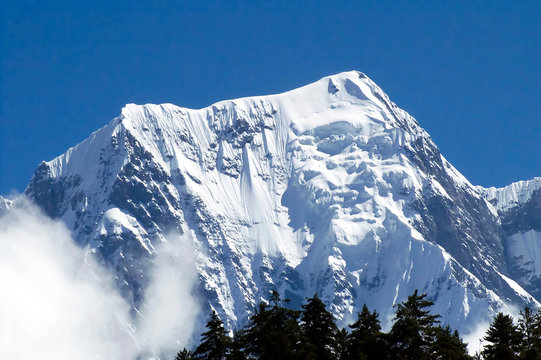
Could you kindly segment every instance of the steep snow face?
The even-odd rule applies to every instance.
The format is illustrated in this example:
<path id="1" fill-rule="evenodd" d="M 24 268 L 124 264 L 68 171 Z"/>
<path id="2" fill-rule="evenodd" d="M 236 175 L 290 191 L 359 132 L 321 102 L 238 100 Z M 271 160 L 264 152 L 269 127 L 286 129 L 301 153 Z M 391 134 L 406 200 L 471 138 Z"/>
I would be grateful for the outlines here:
<path id="1" fill-rule="evenodd" d="M 378 86 L 360 72 L 348 72 L 325 78 L 296 90 L 277 95 L 223 101 L 198 111 L 170 105 L 127 105 L 120 116 L 63 155 L 39 166 L 25 193 L 53 217 L 63 218 L 80 244 L 87 246 L 116 276 L 124 295 L 138 308 L 157 245 L 174 232 L 192 233 L 202 298 L 233 327 L 245 321 L 257 302 L 267 298 L 274 288 L 292 300 L 293 306 L 317 292 L 340 321 L 349 322 L 364 303 L 377 310 L 387 325 L 392 317 L 392 304 L 401 301 L 416 288 L 428 293 L 446 322 L 464 331 L 509 302 L 520 303 L 536 302 L 508 277 L 499 223 L 492 207 L 466 179 L 443 158 L 432 140 L 410 115 L 393 104 Z"/>
<path id="2" fill-rule="evenodd" d="M 522 232 L 517 232 L 509 235 L 506 241 L 507 253 L 511 263 L 511 271 L 519 283 L 521 284 L 535 296 L 539 296 L 540 292 L 541 278 L 541 232 L 533 230 Z"/>
<path id="3" fill-rule="evenodd" d="M 480 187 L 480 189 L 495 208 L 499 212 L 503 213 L 508 211 L 515 207 L 520 206 L 528 202 L 537 190 L 541 189 L 541 178 L 536 178 L 526 181 L 519 181 L 502 188 L 497 188 L 493 187 L 484 189 Z"/>
<path id="4" fill-rule="evenodd" d="M 494 207 L 499 216 L 505 236 L 504 244 L 510 272 L 514 278 L 532 294 L 537 298 L 541 299 L 541 178 L 535 178 L 528 181 L 520 181 L 502 188 L 490 188 L 481 190 Z"/>

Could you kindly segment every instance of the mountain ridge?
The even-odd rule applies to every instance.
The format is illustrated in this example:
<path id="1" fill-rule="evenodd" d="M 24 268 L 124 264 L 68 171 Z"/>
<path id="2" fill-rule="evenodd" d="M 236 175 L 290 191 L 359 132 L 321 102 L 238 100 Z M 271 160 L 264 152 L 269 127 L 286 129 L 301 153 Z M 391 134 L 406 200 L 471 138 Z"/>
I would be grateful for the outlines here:
<path id="1" fill-rule="evenodd" d="M 498 191 L 473 186 L 441 154 L 431 138 L 407 112 L 398 108 L 374 82 L 360 72 L 353 71 L 326 77 L 314 83 L 281 94 L 226 100 L 195 111 L 170 104 L 125 105 L 119 117 L 61 156 L 40 165 L 25 192 L 49 215 L 64 220 L 80 245 L 86 246 L 118 279 L 119 287 L 136 309 L 140 305 L 157 246 L 172 232 L 191 234 L 199 277 L 199 294 L 209 306 L 217 310 L 230 328 L 245 321 L 257 302 L 268 297 L 272 290 L 280 290 L 296 304 L 317 291 L 338 319 L 346 324 L 364 302 L 378 311 L 389 324 L 393 306 L 417 288 L 428 293 L 446 322 L 466 333 L 494 312 L 511 304 L 538 304 L 513 278 L 527 285 L 536 279 L 538 266 L 509 253 L 509 238 L 517 233 L 505 230 L 495 205 L 489 202 Z M 527 267 L 531 277 L 518 276 Z"/>

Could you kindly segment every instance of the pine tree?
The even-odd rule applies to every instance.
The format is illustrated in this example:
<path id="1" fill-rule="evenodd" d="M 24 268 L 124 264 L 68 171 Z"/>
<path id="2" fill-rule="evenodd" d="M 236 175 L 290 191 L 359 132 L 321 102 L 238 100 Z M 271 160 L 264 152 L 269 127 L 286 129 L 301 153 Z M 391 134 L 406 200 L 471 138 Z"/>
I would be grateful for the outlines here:
<path id="1" fill-rule="evenodd" d="M 184 348 L 184 349 L 178 352 L 175 358 L 175 360 L 192 360 L 193 358 L 191 352 Z"/>
<path id="2" fill-rule="evenodd" d="M 386 348 L 377 312 L 376 311 L 370 312 L 365 304 L 357 317 L 357 321 L 349 326 L 352 332 L 348 335 L 346 344 L 346 351 L 343 358 L 347 360 L 375 360 L 384 359 L 386 356 Z"/>
<path id="3" fill-rule="evenodd" d="M 193 353 L 193 359 L 210 360 L 221 360 L 225 359 L 229 353 L 231 340 L 226 331 L 221 320 L 214 310 L 209 321 L 206 324 L 207 331 L 202 334 L 202 341 Z"/>
<path id="4" fill-rule="evenodd" d="M 263 360 L 271 360 L 275 359 L 288 360 L 301 358 L 301 330 L 298 321 L 299 315 L 299 311 L 292 310 L 282 306 L 288 300 L 282 300 L 277 292 L 273 292 L 270 301 L 270 305 L 260 303 L 258 308 L 255 313 L 251 318 L 244 339 L 245 345 L 245 353 L 248 358 L 253 358 Z"/>
<path id="5" fill-rule="evenodd" d="M 230 352 L 227 358 L 229 360 L 242 360 L 246 359 L 244 352 L 246 345 L 245 341 L 246 333 L 246 329 L 242 329 L 235 332 L 232 340 L 230 348 Z"/>
<path id="6" fill-rule="evenodd" d="M 413 294 L 408 297 L 407 301 L 400 304 L 396 305 L 395 321 L 389 335 L 393 345 L 393 357 L 397 359 L 412 360 L 430 359 L 430 346 L 434 341 L 434 332 L 435 326 L 438 322 L 439 315 L 431 315 L 429 310 L 424 310 L 433 305 L 433 302 L 426 300 L 426 294 L 418 295 L 418 290 L 415 290 Z"/>
<path id="7" fill-rule="evenodd" d="M 518 327 L 523 336 L 520 353 L 520 359 L 525 360 L 541 360 L 541 321 L 539 312 L 534 314 L 528 306 L 520 313 L 519 323 Z"/>
<path id="8" fill-rule="evenodd" d="M 244 334 L 242 338 L 243 349 L 248 358 L 259 359 L 267 350 L 267 344 L 271 341 L 269 334 L 265 331 L 269 327 L 270 319 L 270 312 L 269 307 L 266 303 L 260 302 L 255 312 L 250 318 L 250 322 L 244 330 Z"/>
<path id="9" fill-rule="evenodd" d="M 349 335 L 346 329 L 344 328 L 343 328 L 338 331 L 336 339 L 337 341 L 337 346 L 338 354 L 339 354 L 338 358 L 342 360 L 346 359 L 347 353 L 347 347 L 348 341 L 347 343 L 348 335 Z"/>
<path id="10" fill-rule="evenodd" d="M 485 346 L 482 352 L 483 358 L 486 360 L 514 360 L 520 358 L 518 357 L 522 340 L 522 335 L 518 330 L 517 326 L 513 324 L 513 320 L 509 315 L 505 315 L 502 313 L 498 313 L 491 324 L 484 338 L 484 340 L 491 344 Z"/>
<path id="11" fill-rule="evenodd" d="M 470 360 L 474 359 L 468 354 L 467 348 L 467 344 L 464 343 L 456 330 L 453 333 L 448 325 L 444 327 L 439 326 L 434 329 L 434 339 L 430 346 L 430 358 L 434 360 Z"/>
<path id="12" fill-rule="evenodd" d="M 303 355 L 304 359 L 327 360 L 339 359 L 339 346 L 337 338 L 339 332 L 331 313 L 327 311 L 325 305 L 316 294 L 311 298 L 307 299 L 308 303 L 302 306 L 303 310 L 301 314 L 301 327 L 303 335 L 304 351 Z"/>

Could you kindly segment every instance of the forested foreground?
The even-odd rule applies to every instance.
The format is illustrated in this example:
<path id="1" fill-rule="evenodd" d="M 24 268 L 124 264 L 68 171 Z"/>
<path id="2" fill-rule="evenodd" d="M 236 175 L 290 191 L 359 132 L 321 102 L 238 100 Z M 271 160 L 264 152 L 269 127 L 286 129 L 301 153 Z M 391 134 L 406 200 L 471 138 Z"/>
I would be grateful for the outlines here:
<path id="1" fill-rule="evenodd" d="M 346 329 L 338 329 L 331 314 L 317 295 L 308 299 L 301 311 L 286 308 L 287 302 L 274 292 L 268 304 L 261 302 L 246 326 L 231 336 L 215 312 L 211 314 L 200 343 L 193 351 L 184 348 L 176 356 L 175 360 L 201 359 L 210 360 L 265 359 L 281 360 L 294 359 L 323 360 L 383 360 L 387 359 L 416 360 L 432 359 L 445 360 L 479 359 L 494 360 L 523 359 L 541 359 L 541 316 L 539 312 L 533 313 L 528 307 L 521 312 L 517 324 L 513 323 L 513 318 L 500 312 L 495 316 L 483 339 L 484 349 L 474 356 L 469 356 L 465 344 L 456 330 L 440 324 L 440 315 L 430 313 L 430 308 L 434 304 L 416 290 L 405 302 L 395 305 L 395 320 L 389 333 L 382 332 L 377 312 L 369 310 L 365 305 L 357 316 L 357 320 Z"/>

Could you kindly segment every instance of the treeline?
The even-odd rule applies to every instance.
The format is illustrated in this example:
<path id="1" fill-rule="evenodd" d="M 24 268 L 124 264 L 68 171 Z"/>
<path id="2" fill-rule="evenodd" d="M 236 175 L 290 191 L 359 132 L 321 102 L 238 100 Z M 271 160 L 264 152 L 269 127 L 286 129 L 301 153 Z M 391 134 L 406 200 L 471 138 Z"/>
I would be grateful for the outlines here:
<path id="1" fill-rule="evenodd" d="M 483 351 L 473 357 L 468 355 L 467 347 L 456 330 L 440 325 L 439 315 L 431 314 L 429 308 L 434 304 L 416 290 L 405 302 L 395 305 L 395 320 L 389 333 L 382 333 L 377 311 L 371 311 L 364 305 L 355 322 L 348 326 L 349 330 L 338 328 L 331 314 L 317 295 L 308 299 L 301 311 L 286 308 L 287 300 L 281 299 L 277 292 L 273 293 L 268 304 L 261 302 L 246 326 L 231 336 L 216 313 L 212 313 L 198 346 L 192 351 L 184 349 L 177 354 L 175 360 L 242 360 L 246 359 L 277 360 L 305 359 L 310 360 L 451 360 L 513 360 L 517 359 L 532 360 L 541 360 L 541 315 L 526 308 L 521 314 L 518 324 L 514 324 L 511 317 L 502 313 L 496 315 L 484 338 L 485 344 Z"/>

